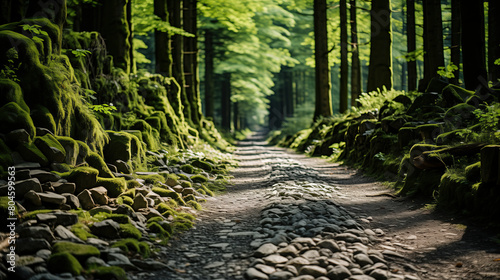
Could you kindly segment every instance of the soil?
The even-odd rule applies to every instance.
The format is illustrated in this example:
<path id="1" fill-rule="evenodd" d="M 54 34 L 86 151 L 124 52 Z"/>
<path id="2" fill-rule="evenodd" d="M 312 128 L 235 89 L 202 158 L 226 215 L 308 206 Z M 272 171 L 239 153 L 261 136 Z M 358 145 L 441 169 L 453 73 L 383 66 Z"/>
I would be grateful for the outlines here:
<path id="1" fill-rule="evenodd" d="M 399 269 L 408 271 L 422 279 L 500 279 L 500 244 L 494 241 L 498 231 L 474 219 L 433 211 L 426 206 L 430 201 L 394 197 L 387 186 L 365 175 L 360 171 L 319 158 L 313 158 L 282 148 L 267 146 L 262 134 L 256 134 L 246 140 L 241 142 L 235 154 L 240 161 L 239 168 L 233 171 L 234 178 L 226 193 L 217 196 L 203 205 L 204 210 L 200 211 L 195 228 L 171 240 L 169 244 L 158 253 L 158 259 L 168 264 L 172 269 L 163 271 L 135 273 L 130 275 L 130 279 L 244 279 L 244 273 L 254 259 L 252 255 L 255 248 L 251 247 L 253 236 L 244 234 L 259 227 L 259 217 L 261 210 L 271 203 L 267 196 L 270 187 L 275 183 L 293 180 L 312 180 L 335 187 L 338 192 L 333 194 L 332 200 L 346 208 L 360 220 L 366 228 L 380 229 L 385 233 L 379 242 L 373 245 L 377 250 L 392 249 L 405 257 L 399 261 Z M 391 273 L 398 274 L 397 269 L 392 269 Z"/>

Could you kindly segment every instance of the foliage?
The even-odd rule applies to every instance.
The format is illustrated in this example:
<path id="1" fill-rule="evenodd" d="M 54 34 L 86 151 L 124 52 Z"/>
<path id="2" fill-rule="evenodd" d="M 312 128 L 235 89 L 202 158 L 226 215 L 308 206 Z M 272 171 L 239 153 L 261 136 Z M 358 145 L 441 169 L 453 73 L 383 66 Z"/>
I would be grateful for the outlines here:
<path id="1" fill-rule="evenodd" d="M 112 112 L 117 110 L 117 109 L 111 102 L 108 106 L 108 104 L 99 104 L 97 105 L 89 104 L 90 109 L 94 110 L 93 111 L 102 113 L 107 115 L 111 115 Z"/>
<path id="2" fill-rule="evenodd" d="M 86 56 L 91 54 L 91 51 L 86 50 L 82 49 L 76 49 L 71 51 L 73 55 L 78 58 L 79 57 L 86 57 Z"/>
<path id="3" fill-rule="evenodd" d="M 357 107 L 352 107 L 351 110 L 356 113 L 363 113 L 375 110 L 382 107 L 386 101 L 389 101 L 393 99 L 397 96 L 403 94 L 412 97 L 412 93 L 406 93 L 403 91 L 393 90 L 395 89 L 387 90 L 384 86 L 384 88 L 381 92 L 379 88 L 379 90 L 367 93 L 361 93 L 360 97 L 356 100 L 361 104 Z"/>
<path id="4" fill-rule="evenodd" d="M 21 25 L 22 29 L 31 33 L 32 37 L 31 39 L 36 43 L 41 43 L 44 41 L 43 38 L 38 37 L 35 35 L 41 35 L 48 36 L 48 33 L 40 28 L 43 28 L 39 25 L 35 24 L 31 25 L 27 24 L 23 24 Z"/>
<path id="5" fill-rule="evenodd" d="M 450 64 L 446 66 L 442 66 L 438 67 L 439 71 L 438 69 L 437 74 L 443 77 L 448 78 L 454 78 L 455 76 L 453 72 L 457 70 L 458 70 L 458 66 L 454 65 L 451 61 Z"/>

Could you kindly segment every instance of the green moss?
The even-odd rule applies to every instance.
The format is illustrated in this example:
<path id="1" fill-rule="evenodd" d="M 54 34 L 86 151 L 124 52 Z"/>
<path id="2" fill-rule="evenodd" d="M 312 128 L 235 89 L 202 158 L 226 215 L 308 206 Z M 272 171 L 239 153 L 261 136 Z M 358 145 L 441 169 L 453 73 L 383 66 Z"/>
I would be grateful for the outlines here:
<path id="1" fill-rule="evenodd" d="M 176 175 L 180 178 L 179 179 L 187 181 L 191 181 L 189 177 L 187 175 L 183 174 L 178 174 Z"/>
<path id="2" fill-rule="evenodd" d="M 39 214 L 45 214 L 50 213 L 56 210 L 46 209 L 39 209 L 41 210 L 37 210 L 24 213 L 22 218 L 23 220 L 27 220 L 36 219 L 36 215 Z"/>
<path id="3" fill-rule="evenodd" d="M 140 239 L 142 236 L 141 232 L 133 225 L 129 223 L 130 224 L 120 224 L 120 236 L 124 238 L 131 238 Z"/>
<path id="4" fill-rule="evenodd" d="M 146 180 L 144 181 L 149 184 L 153 184 L 155 185 L 159 183 L 157 182 L 165 183 L 166 181 L 165 177 L 159 174 L 152 174 L 148 175 L 140 175 L 136 176 L 140 179 Z"/>
<path id="5" fill-rule="evenodd" d="M 163 197 L 169 197 L 173 199 L 178 203 L 184 206 L 185 204 L 185 203 L 180 194 L 174 191 L 173 191 L 158 187 L 154 187 L 153 186 L 152 191 Z"/>
<path id="6" fill-rule="evenodd" d="M 70 165 L 73 166 L 77 164 L 77 161 L 80 150 L 80 146 L 77 141 L 69 137 L 59 136 L 55 136 L 58 141 L 63 147 L 65 151 L 66 155 L 66 157 L 65 162 Z"/>
<path id="7" fill-rule="evenodd" d="M 479 182 L 481 179 L 481 161 L 479 161 L 475 163 L 470 165 L 465 168 L 465 175 L 466 179 L 470 182 Z"/>
<path id="8" fill-rule="evenodd" d="M 27 105 L 24 100 L 22 91 L 20 85 L 15 82 L 9 79 L 5 79 L 1 78 L 0 81 L 0 92 L 3 94 L 0 94 L 0 107 L 8 103 L 13 102 L 17 104 L 23 110 L 28 113 L 30 113 L 30 109 Z M 15 49 L 10 49 L 13 50 Z"/>
<path id="9" fill-rule="evenodd" d="M 196 160 L 191 163 L 192 166 L 200 168 L 208 172 L 211 172 L 213 169 L 213 165 L 207 162 L 205 162 L 200 160 Z"/>
<path id="10" fill-rule="evenodd" d="M 134 198 L 136 193 L 136 192 L 135 188 L 131 189 L 130 188 L 126 191 L 124 192 L 119 196 L 127 196 L 131 198 Z"/>
<path id="11" fill-rule="evenodd" d="M 36 162 L 40 164 L 42 166 L 47 166 L 49 162 L 47 158 L 38 148 L 34 143 L 20 143 L 18 147 L 16 149 L 22 157 L 25 160 L 31 162 Z"/>
<path id="12" fill-rule="evenodd" d="M 470 184 L 465 177 L 461 174 L 451 171 L 449 171 L 443 175 L 439 187 L 439 191 L 438 204 L 439 206 L 457 210 L 466 208 L 467 203 L 467 198 L 466 194 L 471 192 L 471 188 Z"/>
<path id="13" fill-rule="evenodd" d="M 197 189 L 198 192 L 203 194 L 205 195 L 214 196 L 214 192 L 208 188 L 204 185 L 202 184 L 200 188 Z"/>
<path id="14" fill-rule="evenodd" d="M 98 177 L 97 180 L 97 185 L 105 187 L 108 191 L 107 193 L 109 197 L 115 198 L 119 196 L 119 195 L 127 190 L 127 186 L 126 181 L 124 178 L 104 178 Z"/>
<path id="15" fill-rule="evenodd" d="M 51 131 L 51 132 L 56 133 L 57 129 L 55 121 L 53 116 L 50 112 L 46 107 L 40 105 L 36 105 L 31 111 L 31 116 L 34 123 L 36 127 L 40 127 L 45 128 Z"/>
<path id="16" fill-rule="evenodd" d="M 128 163 L 132 168 L 136 169 L 142 166 L 144 162 L 145 158 L 145 151 L 142 142 L 139 138 L 132 134 L 124 131 L 117 132 L 111 131 L 107 131 L 110 138 L 109 143 L 105 146 L 104 151 L 104 156 L 107 162 L 113 162 L 117 160 L 122 160 Z"/>
<path id="17" fill-rule="evenodd" d="M 154 222 L 158 222 L 157 223 L 165 220 L 164 218 L 160 217 L 153 217 L 147 220 L 147 224 Z"/>
<path id="18" fill-rule="evenodd" d="M 191 214 L 185 213 L 179 213 L 174 219 L 173 224 L 174 232 L 182 232 L 188 230 L 194 226 L 194 222 L 193 222 L 195 218 Z"/>
<path id="19" fill-rule="evenodd" d="M 125 181 L 127 182 L 127 188 L 130 189 L 134 189 L 142 186 L 137 180 L 133 179 Z"/>
<path id="20" fill-rule="evenodd" d="M 194 195 L 192 194 L 190 194 L 188 195 L 183 198 L 185 202 L 186 201 L 187 202 L 192 201 L 196 201 L 196 199 Z"/>
<path id="21" fill-rule="evenodd" d="M 0 120 L 2 120 L 0 123 L 0 132 L 6 134 L 13 130 L 22 128 L 26 130 L 30 136 L 32 140 L 35 136 L 35 127 L 31 118 L 28 112 L 22 109 L 18 103 L 10 102 L 0 108 Z"/>
<path id="22" fill-rule="evenodd" d="M 123 268 L 115 266 L 111 266 L 107 267 L 102 266 L 102 267 L 93 268 L 90 272 L 94 277 L 94 279 L 108 279 L 123 280 L 127 280 L 127 276 L 125 271 Z"/>
<path id="23" fill-rule="evenodd" d="M 159 139 L 160 139 L 160 135 L 159 131 L 155 129 L 145 121 L 143 120 L 138 120 L 132 124 L 129 128 L 129 129 L 142 131 L 141 132 L 143 141 L 145 142 L 149 150 L 158 150 L 160 146 Z"/>
<path id="24" fill-rule="evenodd" d="M 79 260 L 83 262 L 90 257 L 94 256 L 95 257 L 100 257 L 100 251 L 95 247 L 91 245 L 80 244 L 66 241 L 61 241 L 54 244 L 52 248 L 52 253 L 60 253 L 67 252 L 71 254 Z"/>
<path id="25" fill-rule="evenodd" d="M 188 206 L 196 210 L 201 210 L 202 208 L 202 207 L 197 201 L 193 200 L 189 200 L 186 202 L 187 206 Z"/>
<path id="26" fill-rule="evenodd" d="M 195 172 L 195 170 L 193 166 L 189 164 L 184 164 L 186 165 L 183 165 L 179 168 L 184 172 L 190 174 L 194 174 Z"/>
<path id="27" fill-rule="evenodd" d="M 181 186 L 184 188 L 190 188 L 192 187 L 192 183 L 188 181 L 183 180 L 181 181 L 180 182 Z"/>
<path id="28" fill-rule="evenodd" d="M 150 222 L 152 223 L 148 223 L 147 227 L 150 231 L 155 233 L 159 235 L 159 236 L 163 238 L 168 239 L 170 236 L 169 232 L 166 231 L 159 223 L 155 222 Z"/>
<path id="29" fill-rule="evenodd" d="M 70 172 L 61 174 L 61 176 L 71 182 L 74 182 L 76 185 L 76 193 L 78 193 L 85 189 L 93 188 L 96 184 L 99 171 L 94 168 L 88 167 L 77 167 Z"/>
<path id="30" fill-rule="evenodd" d="M 53 253 L 49 258 L 47 262 L 48 270 L 53 273 L 70 273 L 73 275 L 79 275 L 82 273 L 83 269 L 82 265 L 79 262 L 70 252 L 62 252 L 58 253 Z"/>
<path id="31" fill-rule="evenodd" d="M 66 155 L 64 147 L 62 146 L 52 134 L 45 134 L 47 135 L 39 136 L 35 137 L 34 142 L 36 145 L 48 159 L 51 162 L 64 162 Z M 55 148 L 59 152 L 53 153 Z"/>
<path id="32" fill-rule="evenodd" d="M 192 181 L 196 183 L 203 183 L 208 182 L 207 176 L 206 178 L 204 175 L 198 174 L 197 175 L 193 175 L 191 178 Z"/>
<path id="33" fill-rule="evenodd" d="M 94 152 L 92 152 L 88 154 L 88 155 L 85 159 L 86 162 L 92 167 L 98 170 L 99 172 L 99 177 L 108 178 L 115 178 L 115 177 L 108 167 L 104 161 L 101 156 Z"/>
<path id="34" fill-rule="evenodd" d="M 128 224 L 130 223 L 130 219 L 127 215 L 123 214 L 119 214 L 100 212 L 92 217 L 98 221 L 102 221 L 108 219 L 110 219 L 120 224 Z"/>
<path id="35" fill-rule="evenodd" d="M 77 140 L 78 146 L 79 146 L 78 159 L 80 159 L 80 162 L 84 162 L 83 161 L 87 156 L 90 152 L 91 151 L 88 145 L 84 142 Z"/>
<path id="36" fill-rule="evenodd" d="M 121 196 L 116 199 L 117 204 L 121 205 L 122 204 L 129 205 L 129 206 L 133 205 L 133 201 L 134 202 L 132 198 L 128 196 Z"/>
<path id="37" fill-rule="evenodd" d="M 155 207 L 160 213 L 162 213 L 169 210 L 174 211 L 172 207 L 168 204 L 163 202 L 159 204 Z M 164 220 L 160 217 L 157 217 L 162 220 Z"/>

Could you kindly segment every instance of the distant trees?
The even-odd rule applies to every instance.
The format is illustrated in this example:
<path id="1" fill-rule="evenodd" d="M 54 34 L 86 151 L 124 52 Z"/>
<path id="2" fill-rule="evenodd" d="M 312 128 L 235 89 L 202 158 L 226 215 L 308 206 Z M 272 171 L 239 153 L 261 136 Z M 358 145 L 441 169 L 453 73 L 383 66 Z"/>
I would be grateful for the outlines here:
<path id="1" fill-rule="evenodd" d="M 439 68 L 444 66 L 443 34 L 442 21 L 441 4 L 441 0 L 427 0 L 423 1 L 424 23 L 424 76 L 419 87 L 419 91 L 423 92 L 432 78 L 438 76 L 437 72 Z"/>

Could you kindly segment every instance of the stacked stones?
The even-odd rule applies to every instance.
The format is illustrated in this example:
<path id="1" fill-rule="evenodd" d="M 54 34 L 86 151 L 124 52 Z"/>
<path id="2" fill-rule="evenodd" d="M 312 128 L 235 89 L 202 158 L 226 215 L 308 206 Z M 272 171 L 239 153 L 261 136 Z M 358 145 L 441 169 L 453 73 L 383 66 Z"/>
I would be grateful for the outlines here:
<path id="1" fill-rule="evenodd" d="M 254 253 L 255 258 L 245 274 L 246 279 L 265 279 L 280 280 L 284 279 L 303 280 L 315 279 L 320 280 L 335 279 L 369 280 L 406 279 L 419 279 L 416 275 L 405 273 L 400 261 L 405 258 L 395 251 L 374 249 L 374 245 L 384 233 L 379 229 L 372 230 L 364 227 L 345 209 L 330 200 L 314 200 L 309 198 L 305 200 L 299 200 L 292 194 L 293 201 L 284 199 L 286 192 L 281 191 L 276 194 L 285 201 L 271 204 L 262 211 L 258 232 L 269 237 L 256 239 L 250 244 L 256 249 Z M 310 184 L 304 183 L 305 188 L 318 188 L 318 184 Z M 273 189 L 284 189 L 284 183 L 271 189 L 271 194 Z M 297 185 L 292 185 L 289 189 L 293 189 Z"/>

